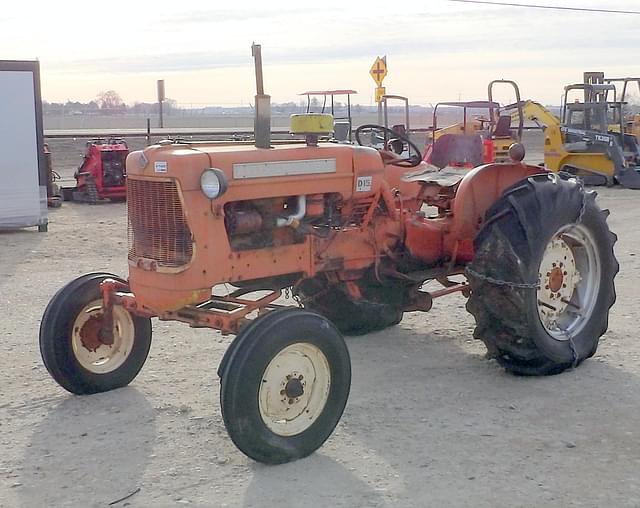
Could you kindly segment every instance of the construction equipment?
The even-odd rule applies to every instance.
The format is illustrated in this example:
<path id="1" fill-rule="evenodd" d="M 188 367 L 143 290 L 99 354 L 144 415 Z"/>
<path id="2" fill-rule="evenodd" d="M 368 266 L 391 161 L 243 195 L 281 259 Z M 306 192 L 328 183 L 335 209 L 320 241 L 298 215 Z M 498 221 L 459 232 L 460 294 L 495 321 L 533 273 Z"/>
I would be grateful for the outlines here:
<path id="1" fill-rule="evenodd" d="M 85 274 L 59 290 L 45 310 L 40 329 L 40 347 L 47 370 L 62 387 L 75 394 L 99 393 L 129 384 L 143 366 L 151 343 L 151 318 L 178 321 L 237 335 L 219 365 L 222 416 L 232 441 L 248 456 L 265 463 L 282 463 L 308 455 L 322 445 L 340 419 L 348 397 L 351 372 L 349 353 L 341 333 L 361 333 L 397 324 L 408 311 L 428 311 L 436 298 L 455 293 L 469 297 L 467 307 L 477 320 L 474 336 L 485 343 L 490 355 L 511 372 L 527 375 L 555 374 L 575 366 L 595 353 L 615 298 L 614 279 L 618 266 L 612 249 L 616 238 L 607 228 L 606 215 L 578 179 L 554 174 L 523 163 L 523 146 L 514 144 L 509 162 L 484 165 L 471 171 L 451 168 L 440 171 L 416 158 L 410 171 L 402 155 L 355 145 L 317 142 L 331 129 L 331 115 L 293 115 L 291 132 L 306 137 L 306 145 L 281 145 L 269 148 L 169 141 L 131 153 L 127 159 L 128 279 L 104 272 Z M 277 299 L 290 291 L 301 308 L 276 305 Z M 424 289 L 428 281 L 439 281 L 443 289 Z M 224 283 L 239 288 L 224 292 Z M 255 139 L 269 139 L 262 132 Z"/>
<path id="2" fill-rule="evenodd" d="M 630 86 L 636 85 L 638 91 L 640 94 L 640 77 L 608 78 L 604 78 L 604 73 L 598 73 L 602 74 L 602 78 L 605 83 L 613 84 L 617 89 L 620 84 L 622 88 L 619 99 L 623 104 L 623 108 L 628 106 L 628 100 Z M 640 114 L 632 112 L 626 112 L 623 115 L 623 125 L 625 133 L 633 135 L 638 139 L 640 139 Z M 591 75 L 595 73 L 587 73 Z"/>
<path id="3" fill-rule="evenodd" d="M 505 107 L 504 112 L 511 111 L 514 118 L 526 118 L 544 126 L 544 165 L 553 172 L 563 171 L 580 176 L 587 184 L 598 185 L 612 185 L 617 183 L 627 188 L 640 189 L 640 154 L 635 136 L 625 133 L 622 122 L 622 102 L 615 99 L 615 86 L 610 84 L 594 83 L 580 83 L 566 86 L 560 119 L 554 115 L 543 106 L 533 101 L 525 101 Z M 569 100 L 570 94 L 576 91 L 580 92 L 584 99 Z M 608 93 L 614 93 L 614 100 L 608 100 Z M 612 130 L 611 125 L 615 119 L 617 127 Z"/>
<path id="4" fill-rule="evenodd" d="M 123 139 L 117 138 L 103 139 L 99 138 L 88 142 L 86 148 L 82 163 L 75 173 L 76 187 L 62 187 L 63 196 L 66 201 L 76 201 L 94 204 L 111 201 L 121 201 L 126 199 L 126 159 L 129 152 L 127 144 Z"/>
<path id="5" fill-rule="evenodd" d="M 425 153 L 425 160 L 441 168 L 448 166 L 474 167 L 483 163 L 509 161 L 509 148 L 513 143 L 522 141 L 523 120 L 519 120 L 517 129 L 512 129 L 511 124 L 512 117 L 509 112 L 505 112 L 498 102 L 494 101 L 494 87 L 498 84 L 507 84 L 515 91 L 516 105 L 521 103 L 519 88 L 515 82 L 510 80 L 492 80 L 488 86 L 488 101 L 441 102 L 435 105 L 433 112 L 433 138 Z M 462 108 L 463 114 L 463 121 L 444 127 L 438 127 L 438 112 L 444 107 Z M 486 111 L 486 115 L 475 115 L 469 119 L 469 111 Z"/>

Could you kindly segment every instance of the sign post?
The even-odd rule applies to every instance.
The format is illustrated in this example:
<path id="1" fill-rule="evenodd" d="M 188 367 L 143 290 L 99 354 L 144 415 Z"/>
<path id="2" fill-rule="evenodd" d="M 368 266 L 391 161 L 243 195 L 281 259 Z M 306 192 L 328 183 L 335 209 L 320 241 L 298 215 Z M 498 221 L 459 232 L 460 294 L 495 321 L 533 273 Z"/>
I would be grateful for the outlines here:
<path id="1" fill-rule="evenodd" d="M 385 56 L 376 58 L 370 70 L 370 74 L 377 85 L 375 93 L 375 99 L 378 104 L 378 124 L 382 124 L 382 97 L 386 92 L 386 88 L 381 85 L 388 72 L 387 68 L 386 55 Z"/>

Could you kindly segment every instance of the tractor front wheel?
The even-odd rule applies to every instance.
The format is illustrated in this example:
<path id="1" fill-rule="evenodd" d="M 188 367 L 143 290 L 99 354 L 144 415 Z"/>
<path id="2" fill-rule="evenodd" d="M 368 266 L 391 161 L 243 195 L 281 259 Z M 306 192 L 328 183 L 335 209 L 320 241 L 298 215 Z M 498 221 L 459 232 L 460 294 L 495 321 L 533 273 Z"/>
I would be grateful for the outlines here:
<path id="1" fill-rule="evenodd" d="M 241 451 L 256 461 L 272 464 L 284 463 L 307 456 L 320 447 L 331 434 L 340 419 L 347 401 L 350 388 L 351 372 L 349 353 L 342 337 L 334 325 L 320 315 L 304 310 L 289 308 L 272 311 L 257 318 L 243 329 L 232 344 L 219 371 L 221 378 L 221 406 L 224 423 L 232 440 Z"/>
<path id="2" fill-rule="evenodd" d="M 467 271 L 473 292 L 466 307 L 476 320 L 474 336 L 484 342 L 489 352 L 507 370 L 520 375 L 545 375 L 556 374 L 578 364 L 596 352 L 600 336 L 607 330 L 609 309 L 615 301 L 614 279 L 619 267 L 612 249 L 617 238 L 605 224 L 608 213 L 597 206 L 594 192 L 586 192 L 578 180 L 555 174 L 533 176 L 508 189 L 487 213 L 485 224 L 475 240 L 476 256 Z"/>
<path id="3" fill-rule="evenodd" d="M 107 391 L 127 385 L 134 379 L 144 364 L 150 348 L 152 332 L 150 319 L 131 314 L 123 306 L 113 305 L 112 337 L 106 338 L 102 332 L 103 313 L 100 283 L 108 277 L 124 283 L 122 279 L 107 273 L 90 273 L 77 278 L 58 291 L 47 306 L 41 322 L 39 339 L 42 358 L 47 369 L 56 382 L 71 393 L 88 394 Z"/>

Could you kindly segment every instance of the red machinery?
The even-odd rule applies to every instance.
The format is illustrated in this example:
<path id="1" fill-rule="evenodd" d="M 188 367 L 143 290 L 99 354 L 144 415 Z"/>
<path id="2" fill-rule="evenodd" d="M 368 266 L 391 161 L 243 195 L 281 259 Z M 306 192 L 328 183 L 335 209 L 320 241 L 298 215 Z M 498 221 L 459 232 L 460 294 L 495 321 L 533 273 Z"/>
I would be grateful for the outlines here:
<path id="1" fill-rule="evenodd" d="M 86 202 L 94 204 L 108 200 L 126 200 L 126 169 L 125 164 L 126 158 L 129 153 L 129 149 L 124 139 L 112 138 L 107 140 L 101 139 L 95 139 L 87 143 L 87 147 L 82 163 L 74 175 L 77 185 L 73 188 L 63 188 L 63 193 L 65 200 Z"/>

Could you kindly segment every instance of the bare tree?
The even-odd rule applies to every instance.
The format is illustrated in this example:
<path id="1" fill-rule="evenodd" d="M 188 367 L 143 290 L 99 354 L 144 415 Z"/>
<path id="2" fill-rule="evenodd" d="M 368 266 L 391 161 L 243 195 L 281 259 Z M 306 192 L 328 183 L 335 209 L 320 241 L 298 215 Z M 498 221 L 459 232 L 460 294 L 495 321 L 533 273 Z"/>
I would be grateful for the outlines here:
<path id="1" fill-rule="evenodd" d="M 112 90 L 103 91 L 98 94 L 96 98 L 96 101 L 102 110 L 109 112 L 115 112 L 122 111 L 126 107 L 121 97 L 116 91 Z"/>

